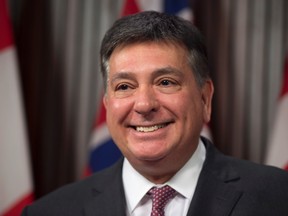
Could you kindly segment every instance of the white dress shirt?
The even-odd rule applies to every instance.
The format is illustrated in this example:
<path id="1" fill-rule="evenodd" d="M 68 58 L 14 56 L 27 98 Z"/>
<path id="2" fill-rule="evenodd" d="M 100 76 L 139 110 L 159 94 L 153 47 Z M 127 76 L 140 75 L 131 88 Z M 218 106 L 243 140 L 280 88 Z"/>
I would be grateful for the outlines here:
<path id="1" fill-rule="evenodd" d="M 169 201 L 165 207 L 165 216 L 186 216 L 193 196 L 194 194 L 198 179 L 203 166 L 204 161 L 206 156 L 206 150 L 204 145 L 200 139 L 198 146 L 196 150 L 192 156 L 187 162 L 169 181 L 162 185 L 156 185 L 148 180 L 135 170 L 126 158 L 124 160 L 122 176 L 123 180 L 127 206 L 126 213 L 127 216 L 146 216 L 150 215 L 152 207 L 152 200 L 146 193 L 154 186 L 160 187 L 164 185 L 168 185 L 177 191 L 177 195 L 170 201 Z"/>

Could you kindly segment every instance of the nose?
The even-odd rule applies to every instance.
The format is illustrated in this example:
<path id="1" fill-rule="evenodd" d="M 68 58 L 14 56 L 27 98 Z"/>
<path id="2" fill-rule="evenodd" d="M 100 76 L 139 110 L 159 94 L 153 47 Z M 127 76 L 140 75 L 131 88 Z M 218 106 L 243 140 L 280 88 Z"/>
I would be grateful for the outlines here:
<path id="1" fill-rule="evenodd" d="M 139 88 L 137 94 L 135 95 L 135 99 L 134 108 L 135 112 L 140 113 L 138 114 L 146 115 L 152 112 L 154 112 L 158 110 L 160 105 L 153 87 L 142 87 L 144 88 Z"/>

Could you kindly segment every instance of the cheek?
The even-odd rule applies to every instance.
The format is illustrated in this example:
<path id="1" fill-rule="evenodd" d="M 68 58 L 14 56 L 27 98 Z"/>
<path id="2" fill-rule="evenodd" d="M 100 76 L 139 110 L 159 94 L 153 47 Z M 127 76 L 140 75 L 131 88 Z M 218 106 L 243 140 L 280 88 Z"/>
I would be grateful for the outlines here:
<path id="1" fill-rule="evenodd" d="M 179 115 L 182 116 L 186 115 L 194 109 L 195 105 L 195 101 L 192 99 L 191 98 L 191 94 L 185 93 L 183 93 L 178 95 L 173 97 L 174 98 L 169 98 L 166 102 L 166 104 L 170 104 L 168 106 L 170 107 L 171 111 L 175 112 L 179 117 Z"/>
<path id="2" fill-rule="evenodd" d="M 129 113 L 130 107 L 131 107 L 131 103 L 128 103 L 130 102 L 123 99 L 107 99 L 106 101 L 107 119 L 108 123 L 111 124 L 115 125 L 117 123 L 122 122 Z"/>
<path id="3" fill-rule="evenodd" d="M 202 106 L 201 99 L 197 94 L 185 93 L 174 98 L 173 100 L 171 99 L 169 103 L 170 103 L 170 111 L 174 113 L 179 119 L 181 119 L 183 124 L 189 124 L 188 128 L 189 127 L 190 129 L 191 125 L 190 124 L 195 124 L 196 121 L 201 121 L 200 118 L 202 118 Z"/>
<path id="4" fill-rule="evenodd" d="M 113 112 L 120 110 L 122 106 L 120 102 L 118 101 L 120 100 L 110 99 L 109 99 L 106 104 L 107 110 L 109 112 L 111 113 L 109 114 L 113 114 Z"/>

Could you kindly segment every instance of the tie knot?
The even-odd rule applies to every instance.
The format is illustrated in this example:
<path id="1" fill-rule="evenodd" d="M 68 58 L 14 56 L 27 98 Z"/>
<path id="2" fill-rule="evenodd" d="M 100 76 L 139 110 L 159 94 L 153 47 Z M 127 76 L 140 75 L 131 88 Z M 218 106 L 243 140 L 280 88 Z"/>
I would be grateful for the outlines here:
<path id="1" fill-rule="evenodd" d="M 164 215 L 164 210 L 165 206 L 168 202 L 171 199 L 176 195 L 176 191 L 172 188 L 169 186 L 167 185 L 160 188 L 154 187 L 149 190 L 148 195 L 151 195 L 152 197 L 152 211 L 151 216 L 158 215 L 156 216 L 160 215 L 160 216 Z"/>

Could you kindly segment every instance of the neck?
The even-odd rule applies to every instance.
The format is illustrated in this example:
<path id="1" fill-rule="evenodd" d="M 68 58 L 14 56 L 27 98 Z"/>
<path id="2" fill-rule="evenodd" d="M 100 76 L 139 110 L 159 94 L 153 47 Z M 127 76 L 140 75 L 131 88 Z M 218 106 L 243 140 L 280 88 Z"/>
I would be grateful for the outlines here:
<path id="1" fill-rule="evenodd" d="M 144 177 L 155 184 L 163 184 L 170 180 L 186 163 L 189 159 L 191 157 L 188 157 L 187 160 L 183 160 L 182 163 L 172 163 L 168 163 L 164 161 L 145 161 L 140 164 L 131 163 L 131 164 L 134 168 L 139 173 Z"/>

